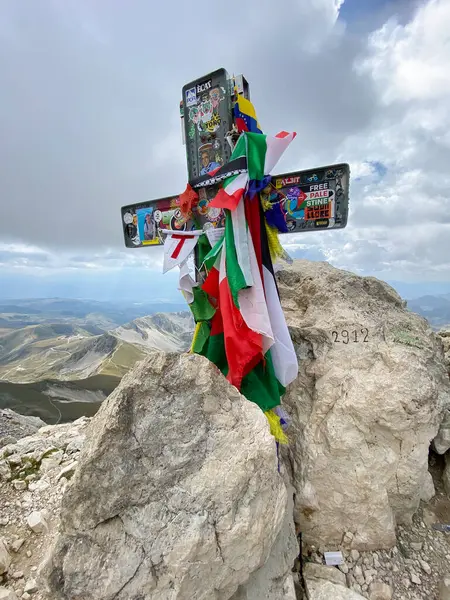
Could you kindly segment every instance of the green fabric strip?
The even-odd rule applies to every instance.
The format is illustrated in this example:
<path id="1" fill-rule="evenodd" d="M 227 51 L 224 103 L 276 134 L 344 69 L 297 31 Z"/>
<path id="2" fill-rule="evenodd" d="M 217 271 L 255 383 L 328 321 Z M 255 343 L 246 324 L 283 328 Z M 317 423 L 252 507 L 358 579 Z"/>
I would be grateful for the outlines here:
<path id="1" fill-rule="evenodd" d="M 243 273 L 239 265 L 237 257 L 233 228 L 232 218 L 229 210 L 226 210 L 225 238 L 226 258 L 226 274 L 230 291 L 232 295 L 235 306 L 240 309 L 238 295 L 240 290 L 246 288 L 247 284 Z"/>
<path id="2" fill-rule="evenodd" d="M 207 321 L 211 319 L 214 315 L 216 310 L 209 301 L 208 296 L 199 286 L 193 288 L 194 301 L 188 305 L 193 315 L 194 319 L 196 323 L 203 321 Z"/>

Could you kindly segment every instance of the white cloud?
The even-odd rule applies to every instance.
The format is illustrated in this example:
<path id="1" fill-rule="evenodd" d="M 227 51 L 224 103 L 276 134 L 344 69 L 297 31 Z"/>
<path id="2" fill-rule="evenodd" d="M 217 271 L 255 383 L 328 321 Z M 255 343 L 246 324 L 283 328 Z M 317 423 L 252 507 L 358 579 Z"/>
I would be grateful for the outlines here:
<path id="1" fill-rule="evenodd" d="M 7 217 L 0 220 L 0 266 L 11 268 L 69 269 L 81 271 L 148 268 L 156 277 L 162 262 L 162 249 L 127 251 L 123 246 L 119 210 L 121 205 L 180 192 L 186 184 L 185 151 L 181 143 L 178 105 L 182 84 L 221 65 L 236 73 L 243 72 L 251 83 L 253 100 L 265 131 L 296 130 L 298 134 L 279 170 L 313 167 L 342 161 L 351 163 L 350 218 L 346 230 L 282 237 L 288 251 L 364 273 L 375 273 L 385 278 L 450 279 L 450 173 L 450 51 L 446 30 L 450 21 L 450 0 L 433 0 L 423 3 L 406 23 L 389 20 L 371 34 L 357 32 L 339 19 L 341 0 L 287 0 L 278 6 L 270 0 L 233 1 L 210 8 L 209 22 L 221 25 L 203 29 L 201 43 L 188 48 L 186 32 L 198 28 L 198 13 L 185 3 L 158 5 L 158 10 L 143 0 L 137 0 L 132 11 L 119 0 L 112 0 L 106 5 L 74 0 L 31 7 L 10 1 L 0 17 L 0 77 L 4 83 L 0 116 L 0 161 L 3 166 L 2 197 Z M 177 16 L 168 38 L 166 24 L 175 12 Z"/>
<path id="2" fill-rule="evenodd" d="M 360 65 L 360 69 L 371 71 L 373 78 L 382 86 L 382 98 L 387 103 L 396 101 L 427 100 L 447 97 L 450 93 L 450 78 L 448 74 L 448 66 L 450 62 L 450 47 L 448 43 L 448 29 L 450 21 L 450 2 L 446 0 L 432 0 L 420 7 L 412 21 L 405 26 L 401 26 L 392 19 L 379 30 L 373 33 L 369 39 L 369 55 Z"/>

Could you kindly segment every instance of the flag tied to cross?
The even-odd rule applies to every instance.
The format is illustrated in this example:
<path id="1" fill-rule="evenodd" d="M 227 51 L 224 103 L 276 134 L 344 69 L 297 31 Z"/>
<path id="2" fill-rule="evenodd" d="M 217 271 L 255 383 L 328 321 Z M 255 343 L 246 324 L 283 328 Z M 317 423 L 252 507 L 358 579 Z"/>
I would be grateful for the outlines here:
<path id="1" fill-rule="evenodd" d="M 241 133 L 228 163 L 197 183 L 209 186 L 211 177 L 223 182 L 219 192 L 208 205 L 225 211 L 225 228 L 223 232 L 183 231 L 167 231 L 164 247 L 164 273 L 178 265 L 180 269 L 180 287 L 191 309 L 196 325 L 191 351 L 207 357 L 246 398 L 255 403 L 264 411 L 278 445 L 287 441 L 284 431 L 287 424 L 287 416 L 281 408 L 281 398 L 288 384 L 295 380 L 298 374 L 298 362 L 282 309 L 274 272 L 273 260 L 287 256 L 278 240 L 278 231 L 287 231 L 285 215 L 279 203 L 270 201 L 271 171 L 297 134 L 283 131 L 272 137 L 262 133 L 254 108 L 250 101 L 237 94 L 234 109 L 235 123 Z M 200 265 L 206 270 L 207 276 L 202 286 L 191 277 L 187 261 L 196 246 Z M 196 200 L 196 192 L 188 185 L 181 198 L 182 210 L 191 207 Z"/>
<path id="2" fill-rule="evenodd" d="M 200 261 L 208 273 L 200 290 L 205 292 L 190 304 L 196 322 L 192 351 L 207 357 L 247 399 L 256 403 L 266 414 L 273 434 L 278 442 L 287 442 L 283 429 L 286 423 L 279 410 L 281 398 L 288 384 L 296 379 L 298 372 L 298 362 L 282 309 L 274 273 L 272 258 L 278 251 L 279 242 L 273 238 L 274 226 L 267 222 L 259 193 L 266 185 L 271 171 L 296 134 L 283 132 L 274 137 L 243 131 L 233 152 L 232 159 L 242 154 L 247 157 L 248 171 L 225 180 L 222 188 L 209 205 L 224 209 L 226 214 L 225 233 L 212 247 L 204 235 Z M 199 314 L 212 314 L 211 318 L 198 318 Z"/>
<path id="3" fill-rule="evenodd" d="M 164 254 L 163 273 L 165 273 L 178 265 L 180 265 L 186 261 L 193 251 L 198 241 L 199 237 L 203 232 L 201 231 L 184 231 L 162 230 L 166 236 L 164 243 Z"/>

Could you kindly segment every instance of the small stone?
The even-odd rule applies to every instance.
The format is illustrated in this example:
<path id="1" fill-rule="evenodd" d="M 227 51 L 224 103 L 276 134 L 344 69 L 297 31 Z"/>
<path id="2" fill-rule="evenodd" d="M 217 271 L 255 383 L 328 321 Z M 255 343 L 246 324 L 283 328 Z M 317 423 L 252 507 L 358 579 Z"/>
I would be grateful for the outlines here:
<path id="1" fill-rule="evenodd" d="M 37 591 L 38 591 L 38 588 L 35 579 L 31 578 L 26 583 L 24 588 L 24 592 L 27 592 L 28 594 L 32 594 Z"/>
<path id="2" fill-rule="evenodd" d="M 4 526 L 8 525 L 9 521 L 9 517 L 3 517 L 1 518 L 0 519 L 0 526 Z"/>
<path id="3" fill-rule="evenodd" d="M 411 584 L 410 580 L 406 578 L 403 578 L 401 581 L 403 586 L 406 588 L 409 588 Z"/>
<path id="4" fill-rule="evenodd" d="M 412 573 L 410 577 L 411 581 L 416 585 L 421 585 L 421 581 L 419 577 L 416 573 Z"/>
<path id="5" fill-rule="evenodd" d="M 376 581 L 371 584 L 370 589 L 370 600 L 392 600 L 392 590 L 390 586 L 380 581 Z"/>
<path id="6" fill-rule="evenodd" d="M 63 454 L 63 450 L 58 451 L 53 453 L 49 456 L 42 459 L 40 466 L 40 472 L 47 472 L 58 468 L 62 460 Z"/>
<path id="7" fill-rule="evenodd" d="M 32 552 L 29 550 L 27 550 L 26 555 L 29 559 L 32 555 Z"/>
<path id="8" fill-rule="evenodd" d="M 431 574 L 432 570 L 429 564 L 423 560 L 420 560 L 420 565 L 423 571 L 429 575 Z"/>
<path id="9" fill-rule="evenodd" d="M 418 552 L 422 551 L 423 546 L 423 542 L 411 542 L 410 545 L 412 549 Z"/>
<path id="10" fill-rule="evenodd" d="M 73 461 L 67 465 L 61 470 L 56 479 L 58 481 L 62 478 L 70 479 L 74 473 L 77 465 L 77 461 Z"/>
<path id="11" fill-rule="evenodd" d="M 392 572 L 394 573 L 398 573 L 400 569 L 399 568 L 398 566 L 394 564 L 392 567 Z"/>
<path id="12" fill-rule="evenodd" d="M 27 489 L 27 485 L 26 481 L 19 479 L 12 481 L 12 483 L 13 487 L 18 491 L 23 491 Z"/>
<path id="13" fill-rule="evenodd" d="M 311 562 L 304 564 L 303 575 L 306 580 L 321 579 L 326 580 L 338 585 L 346 586 L 346 577 L 341 571 L 336 568 L 332 566 L 319 565 Z"/>
<path id="14" fill-rule="evenodd" d="M 34 511 L 27 517 L 27 523 L 29 527 L 33 532 L 37 533 L 41 533 L 48 530 L 48 525 L 46 520 L 44 517 L 43 512 Z"/>
<path id="15" fill-rule="evenodd" d="M 360 557 L 360 554 L 358 550 L 354 549 L 352 551 L 351 549 L 350 555 L 352 559 L 352 560 L 356 562 Z"/>
<path id="16" fill-rule="evenodd" d="M 345 563 L 342 564 L 338 566 L 338 567 L 341 572 L 345 574 L 349 573 L 349 568 L 347 564 Z"/>
<path id="17" fill-rule="evenodd" d="M 437 518 L 434 512 L 427 508 L 426 507 L 423 511 L 423 520 L 425 524 L 427 527 L 431 527 L 434 523 L 436 523 Z"/>
<path id="18" fill-rule="evenodd" d="M 28 592 L 24 592 L 21 597 L 22 600 L 31 600 L 31 596 Z"/>
<path id="19" fill-rule="evenodd" d="M 15 553 L 19 552 L 20 548 L 21 548 L 25 541 L 24 539 L 20 538 L 14 541 L 10 544 L 11 548 Z"/>
<path id="20" fill-rule="evenodd" d="M 0 575 L 1 575 L 7 572 L 11 564 L 11 558 L 8 551 L 6 544 L 4 540 L 0 539 Z"/>
<path id="21" fill-rule="evenodd" d="M 14 455 L 11 455 L 6 458 L 6 462 L 11 466 L 9 467 L 19 467 L 21 464 L 22 460 L 21 456 L 17 454 L 12 454 Z"/>
<path id="22" fill-rule="evenodd" d="M 450 574 L 447 574 L 442 580 L 439 589 L 439 600 L 450 600 Z"/>
<path id="23" fill-rule="evenodd" d="M 374 567 L 375 569 L 379 569 L 381 568 L 381 564 L 378 559 L 374 557 Z"/>
<path id="24" fill-rule="evenodd" d="M 7 589 L 3 587 L 0 587 L 0 600 L 17 600 L 17 596 L 15 592 L 13 590 Z"/>
<path id="25" fill-rule="evenodd" d="M 313 557 L 315 563 L 319 564 L 323 564 L 323 560 L 321 556 L 320 555 L 316 553 Z"/>
<path id="26" fill-rule="evenodd" d="M 354 535 L 350 532 L 346 532 L 343 538 L 343 545 L 346 546 L 350 546 L 354 538 Z"/>

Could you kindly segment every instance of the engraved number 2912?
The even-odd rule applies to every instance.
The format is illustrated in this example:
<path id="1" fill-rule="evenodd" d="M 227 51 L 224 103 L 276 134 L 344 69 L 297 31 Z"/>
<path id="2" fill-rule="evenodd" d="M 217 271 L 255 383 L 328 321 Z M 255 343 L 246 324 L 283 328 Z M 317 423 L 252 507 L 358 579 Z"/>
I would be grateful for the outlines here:
<path id="1" fill-rule="evenodd" d="M 369 341 L 369 332 L 367 328 L 363 328 L 359 330 L 354 330 L 350 332 L 348 330 L 334 331 L 332 333 L 333 342 L 347 344 L 351 342 L 356 343 L 361 342 L 365 342 L 365 343 Z"/>

